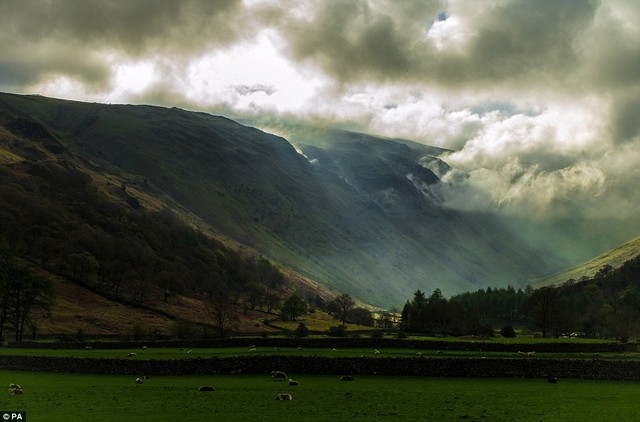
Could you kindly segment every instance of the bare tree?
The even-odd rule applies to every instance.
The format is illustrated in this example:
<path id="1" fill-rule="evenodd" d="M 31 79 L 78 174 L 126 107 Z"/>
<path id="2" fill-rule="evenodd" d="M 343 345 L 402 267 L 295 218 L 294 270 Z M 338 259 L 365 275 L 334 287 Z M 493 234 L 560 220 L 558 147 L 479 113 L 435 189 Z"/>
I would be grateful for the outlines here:
<path id="1" fill-rule="evenodd" d="M 237 316 L 235 314 L 235 307 L 233 303 L 233 298 L 229 289 L 225 286 L 218 289 L 212 289 L 205 293 L 204 298 L 204 304 L 207 310 L 208 314 L 212 317 L 220 337 L 228 336 L 231 332 L 237 328 L 238 320 Z"/>

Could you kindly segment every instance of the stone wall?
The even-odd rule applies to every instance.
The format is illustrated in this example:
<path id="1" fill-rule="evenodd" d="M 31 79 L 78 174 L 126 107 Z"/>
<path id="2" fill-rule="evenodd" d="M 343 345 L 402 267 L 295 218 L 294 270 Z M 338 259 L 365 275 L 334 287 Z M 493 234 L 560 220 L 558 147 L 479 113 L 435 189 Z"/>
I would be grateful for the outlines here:
<path id="1" fill-rule="evenodd" d="M 506 352 L 531 351 L 550 353 L 584 353 L 623 352 L 627 351 L 640 352 L 640 346 L 636 343 L 602 343 L 556 342 L 528 344 L 516 344 L 504 342 L 498 338 L 486 341 L 446 341 L 394 339 L 352 338 L 327 338 L 228 338 L 201 340 L 167 341 L 113 342 L 108 341 L 84 343 L 54 343 L 32 342 L 10 343 L 6 347 L 35 348 L 84 348 L 89 344 L 96 349 L 132 349 L 139 348 L 145 345 L 156 348 L 202 348 L 249 347 L 253 345 L 260 347 L 289 347 L 344 348 L 401 348 L 426 350 L 461 351 L 483 351 Z"/>
<path id="2" fill-rule="evenodd" d="M 73 358 L 2 355 L 0 359 L 0 369 L 9 370 L 95 374 L 146 375 L 200 375 L 223 374 L 269 374 L 274 370 L 280 370 L 292 375 L 309 374 L 362 375 L 397 375 L 451 377 L 473 377 L 574 378 L 608 380 L 640 380 L 640 362 L 590 359 L 560 359 L 522 358 L 515 359 L 473 358 L 403 358 L 381 357 L 351 358 L 329 358 L 310 356 L 255 356 L 220 358 L 199 358 L 175 360 L 152 360 L 93 358 Z"/>

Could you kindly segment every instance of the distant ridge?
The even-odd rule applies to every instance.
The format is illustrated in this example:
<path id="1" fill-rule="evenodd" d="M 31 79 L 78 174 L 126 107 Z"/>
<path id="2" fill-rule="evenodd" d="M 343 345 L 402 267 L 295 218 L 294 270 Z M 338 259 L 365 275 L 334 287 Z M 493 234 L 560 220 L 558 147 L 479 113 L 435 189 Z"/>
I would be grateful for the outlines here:
<path id="1" fill-rule="evenodd" d="M 620 267 L 623 263 L 640 255 L 640 235 L 618 247 L 605 252 L 586 262 L 568 270 L 557 273 L 547 278 L 541 279 L 533 284 L 534 287 L 538 287 L 561 284 L 571 279 L 578 281 L 582 277 L 593 277 L 603 266 L 608 265 L 615 269 Z"/>

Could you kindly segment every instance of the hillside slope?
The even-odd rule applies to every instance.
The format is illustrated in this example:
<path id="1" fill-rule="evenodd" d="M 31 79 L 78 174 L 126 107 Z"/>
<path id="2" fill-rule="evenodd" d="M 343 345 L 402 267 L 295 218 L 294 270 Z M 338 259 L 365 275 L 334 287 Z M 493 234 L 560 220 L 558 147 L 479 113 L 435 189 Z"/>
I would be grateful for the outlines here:
<path id="1" fill-rule="evenodd" d="M 555 263 L 544 250 L 534 250 L 519 239 L 518 234 L 491 216 L 442 209 L 437 200 L 438 171 L 447 166 L 434 156 L 439 149 L 343 131 L 324 131 L 302 144 L 304 157 L 286 140 L 218 116 L 150 106 L 90 104 L 31 96 L 0 94 L 4 161 L 13 161 L 16 155 L 31 160 L 65 160 L 103 180 L 112 180 L 115 195 L 128 195 L 122 199 L 149 209 L 168 207 L 200 227 L 244 245 L 335 290 L 346 292 L 378 306 L 400 305 L 414 289 L 441 289 L 445 295 L 486 286 L 522 284 L 532 277 L 548 273 Z"/>
<path id="2" fill-rule="evenodd" d="M 558 285 L 570 280 L 579 280 L 582 278 L 591 278 L 602 268 L 608 265 L 615 269 L 619 268 L 626 262 L 639 256 L 640 254 L 640 237 L 636 237 L 620 246 L 605 252 L 588 261 L 569 269 L 539 280 L 532 284 L 535 287 L 539 287 L 551 285 Z"/>

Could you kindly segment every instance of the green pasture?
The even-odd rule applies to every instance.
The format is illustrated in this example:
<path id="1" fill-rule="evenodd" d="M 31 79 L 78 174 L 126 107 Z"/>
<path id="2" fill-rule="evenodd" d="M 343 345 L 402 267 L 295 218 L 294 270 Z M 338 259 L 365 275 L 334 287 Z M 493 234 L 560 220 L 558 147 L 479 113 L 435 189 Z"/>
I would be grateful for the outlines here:
<path id="1" fill-rule="evenodd" d="M 431 358 L 499 358 L 532 359 L 540 358 L 551 359 L 591 359 L 640 360 L 640 352 L 623 353 L 615 352 L 592 353 L 588 352 L 560 352 L 548 353 L 536 352 L 534 356 L 526 354 L 536 350 L 530 347 L 523 347 L 522 353 L 503 351 L 496 352 L 484 351 L 443 351 L 431 349 L 383 348 L 305 348 L 301 350 L 291 347 L 257 347 L 253 350 L 247 347 L 211 348 L 199 348 L 180 350 L 176 348 L 151 348 L 144 350 L 139 348 L 135 349 L 56 349 L 0 348 L 0 355 L 15 355 L 89 358 L 110 358 L 144 360 L 172 360 L 176 359 L 249 356 L 302 356 L 335 357 L 387 357 L 410 358 L 420 357 Z"/>
<path id="2" fill-rule="evenodd" d="M 8 388 L 0 396 L 0 410 L 27 411 L 28 421 L 165 421 L 180 420 L 203 421 L 247 421 L 294 420 L 299 421 L 384 420 L 565 421 L 581 421 L 586 420 L 607 421 L 636 420 L 640 417 L 639 384 L 631 382 L 593 381 L 561 379 L 557 384 L 549 384 L 543 379 L 469 379 L 406 377 L 359 376 L 352 381 L 339 381 L 339 375 L 325 376 L 287 374 L 299 382 L 299 386 L 288 386 L 285 381 L 277 381 L 267 375 L 211 376 L 155 376 L 141 384 L 135 384 L 133 376 L 85 375 L 0 371 L 0 385 L 21 384 L 24 395 L 13 395 Z M 293 401 L 276 401 L 277 393 L 290 393 Z M 205 384 L 216 387 L 215 392 L 201 392 L 197 389 Z"/>

